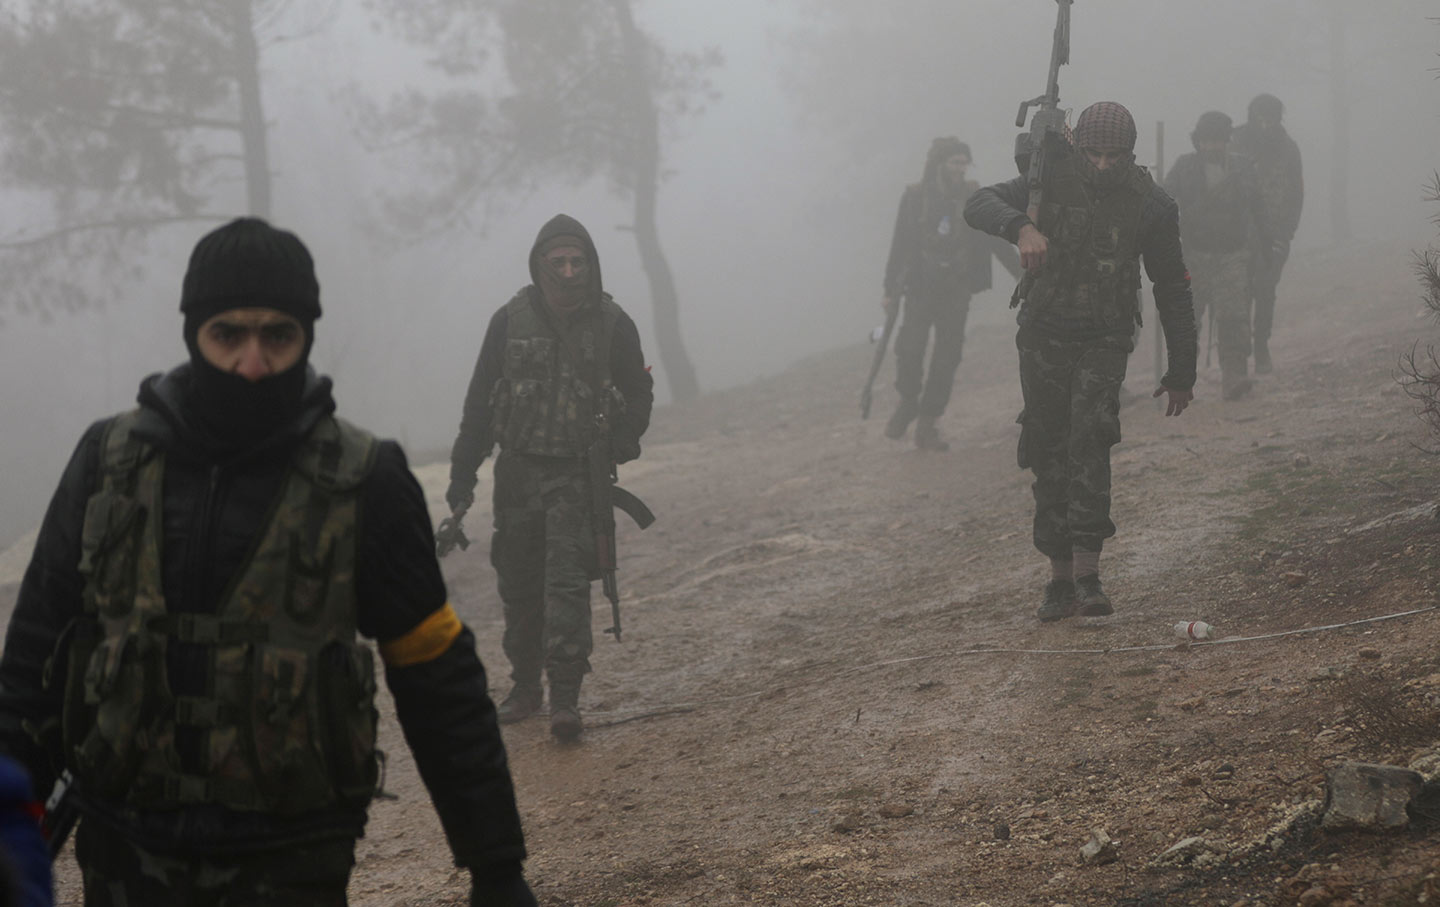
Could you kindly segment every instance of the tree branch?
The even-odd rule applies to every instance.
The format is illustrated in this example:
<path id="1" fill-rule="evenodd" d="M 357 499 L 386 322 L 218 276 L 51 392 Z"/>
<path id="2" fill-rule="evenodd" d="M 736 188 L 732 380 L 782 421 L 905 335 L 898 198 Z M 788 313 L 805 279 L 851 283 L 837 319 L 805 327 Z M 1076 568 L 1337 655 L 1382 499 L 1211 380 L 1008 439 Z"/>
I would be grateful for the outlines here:
<path id="1" fill-rule="evenodd" d="M 192 215 L 163 215 L 129 218 L 118 218 L 106 221 L 94 221 L 57 228 L 38 236 L 25 239 L 13 239 L 0 241 L 0 251 L 7 251 L 31 248 L 53 242 L 78 233 L 112 229 L 149 229 L 175 223 L 200 222 L 221 222 L 228 219 L 228 215 L 212 214 L 196 214 Z"/>

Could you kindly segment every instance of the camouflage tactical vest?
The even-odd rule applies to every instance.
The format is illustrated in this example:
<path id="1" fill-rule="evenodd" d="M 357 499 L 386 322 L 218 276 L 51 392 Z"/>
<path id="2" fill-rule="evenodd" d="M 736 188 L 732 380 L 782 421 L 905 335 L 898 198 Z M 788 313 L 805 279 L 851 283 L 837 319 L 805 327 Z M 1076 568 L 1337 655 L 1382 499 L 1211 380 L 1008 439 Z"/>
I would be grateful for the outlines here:
<path id="1" fill-rule="evenodd" d="M 87 793 L 146 810 L 214 803 L 234 810 L 294 813 L 369 800 L 376 781 L 374 671 L 370 650 L 357 642 L 355 578 L 358 490 L 373 461 L 376 441 L 364 431 L 334 417 L 322 420 L 296 452 L 271 515 L 248 561 L 236 573 L 215 614 L 171 613 L 162 593 L 163 453 L 135 436 L 138 410 L 115 418 L 101 443 L 101 486 L 88 501 L 82 531 L 83 602 L 89 620 L 72 644 L 64 696 L 63 734 L 67 761 Z M 209 648 L 209 695 L 176 696 L 167 681 L 166 650 L 174 642 Z M 204 772 L 183 773 L 174 738 L 179 727 L 204 729 Z"/>
<path id="2" fill-rule="evenodd" d="M 1087 321 L 1108 327 L 1124 327 L 1139 318 L 1138 297 L 1140 282 L 1138 231 L 1143 208 L 1154 184 L 1146 168 L 1134 165 L 1132 178 L 1123 186 L 1093 200 L 1094 191 L 1081 176 L 1077 158 L 1072 154 L 1054 162 L 1046 187 L 1037 227 L 1049 242 L 1045 264 L 1037 271 L 1027 272 L 1016 292 L 1014 305 L 1022 301 L 1034 313 L 1076 322 Z"/>
<path id="3" fill-rule="evenodd" d="M 506 304 L 507 332 L 502 375 L 491 395 L 494 435 L 503 451 L 551 457 L 582 458 L 596 435 L 596 415 L 612 416 L 617 410 L 620 396 L 610 383 L 611 341 L 619 310 L 609 295 L 602 293 L 598 303 L 586 305 L 564 324 L 541 306 L 545 303 L 524 290 Z"/>

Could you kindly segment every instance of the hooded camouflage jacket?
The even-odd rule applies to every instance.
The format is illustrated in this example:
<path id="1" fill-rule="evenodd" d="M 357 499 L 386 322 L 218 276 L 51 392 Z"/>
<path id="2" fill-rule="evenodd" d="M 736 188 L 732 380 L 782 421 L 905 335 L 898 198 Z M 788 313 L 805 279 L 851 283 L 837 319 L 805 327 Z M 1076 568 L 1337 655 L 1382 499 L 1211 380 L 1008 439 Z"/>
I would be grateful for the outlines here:
<path id="1" fill-rule="evenodd" d="M 645 365 L 637 328 L 631 318 L 603 291 L 598 256 L 586 229 L 573 219 L 561 214 L 544 225 L 532 248 L 530 266 L 533 281 L 496 312 L 488 326 L 466 395 L 459 432 L 452 448 L 451 484 L 473 488 L 477 470 L 497 444 L 514 452 L 563 457 L 583 457 L 583 424 L 608 394 L 602 383 L 609 381 L 623 406 L 610 409 L 613 447 L 618 461 L 624 462 L 640 455 L 639 441 L 648 427 L 653 403 L 653 379 Z M 537 256 L 542 245 L 560 233 L 580 237 L 590 260 L 593 297 L 563 321 L 545 307 L 540 291 Z M 519 407 L 521 392 L 531 398 Z"/>

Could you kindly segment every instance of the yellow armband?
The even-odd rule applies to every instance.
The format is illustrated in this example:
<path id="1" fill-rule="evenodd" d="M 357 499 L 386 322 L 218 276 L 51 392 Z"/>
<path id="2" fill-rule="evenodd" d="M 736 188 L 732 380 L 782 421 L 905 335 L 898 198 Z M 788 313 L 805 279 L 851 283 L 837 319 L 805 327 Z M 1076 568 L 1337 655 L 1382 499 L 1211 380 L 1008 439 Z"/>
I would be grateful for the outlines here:
<path id="1" fill-rule="evenodd" d="M 451 605 L 447 603 L 420 622 L 414 629 L 402 636 L 379 645 L 379 650 L 384 663 L 390 668 L 399 668 L 429 662 L 443 654 L 460 634 L 463 628 L 460 620 Z"/>

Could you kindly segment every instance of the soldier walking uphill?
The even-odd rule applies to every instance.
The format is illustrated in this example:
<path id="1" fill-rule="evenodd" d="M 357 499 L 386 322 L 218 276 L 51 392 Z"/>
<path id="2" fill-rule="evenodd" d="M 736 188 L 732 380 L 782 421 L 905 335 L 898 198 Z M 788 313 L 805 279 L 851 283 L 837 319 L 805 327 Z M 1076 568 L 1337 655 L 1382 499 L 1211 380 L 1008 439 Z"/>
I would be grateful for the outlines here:
<path id="1" fill-rule="evenodd" d="M 929 149 L 922 181 L 908 186 L 902 194 L 885 274 L 883 306 L 887 311 L 905 297 L 904 316 L 895 342 L 896 386 L 901 399 L 884 432 L 892 439 L 902 439 L 911 421 L 918 419 L 913 441 L 920 449 L 947 450 L 949 445 L 940 437 L 936 423 L 948 405 L 961 356 L 971 295 L 992 287 L 991 256 L 996 256 L 1017 279 L 1020 275 L 1018 256 L 1011 247 L 961 225 L 963 205 L 979 185 L 964 178 L 972 157 L 968 145 L 953 137 L 936 138 Z M 924 372 L 924 358 L 932 327 L 936 336 L 928 376 Z"/>
<path id="2" fill-rule="evenodd" d="M 550 684 L 550 730 L 560 740 L 574 740 L 583 730 L 577 699 L 592 649 L 590 594 L 597 565 L 586 454 L 601 425 L 609 427 L 614 461 L 623 463 L 640 456 L 639 440 L 650 423 L 653 382 L 645 366 L 636 325 L 602 288 L 599 260 L 589 234 L 579 222 L 560 214 L 542 227 L 529 257 L 533 284 L 522 289 L 490 321 L 465 400 L 459 433 L 453 447 L 448 504 L 457 511 L 470 506 L 479 466 L 497 443 L 500 449 L 495 465 L 493 511 L 495 526 L 491 554 L 505 615 L 504 650 L 511 664 L 514 686 L 498 708 L 501 723 L 517 721 L 539 712 L 543 701 L 542 669 Z"/>
<path id="3" fill-rule="evenodd" d="M 1196 150 L 1180 157 L 1166 177 L 1166 188 L 1180 206 L 1182 239 L 1193 285 L 1197 325 L 1203 322 L 1208 307 L 1218 331 L 1219 360 L 1222 373 L 1222 396 L 1227 400 L 1239 399 L 1252 387 L 1247 368 L 1251 349 L 1249 286 L 1252 252 L 1265 260 L 1256 267 L 1263 270 L 1271 254 L 1270 234 L 1253 164 L 1248 158 L 1228 152 L 1232 124 L 1228 115 L 1212 110 L 1200 116 L 1191 138 Z"/>
<path id="4" fill-rule="evenodd" d="M 1268 259 L 1257 250 L 1251 261 L 1250 293 L 1253 299 L 1253 334 L 1256 372 L 1262 374 L 1270 372 L 1272 367 L 1269 344 L 1273 326 L 1276 291 L 1302 213 L 1304 194 L 1301 156 L 1297 145 L 1282 125 L 1283 103 L 1272 94 L 1260 94 L 1249 105 L 1247 122 L 1234 130 L 1231 150 L 1251 158 L 1256 164 L 1270 235 L 1266 244 L 1271 252 Z M 1258 245 L 1264 242 L 1258 235 L 1254 240 Z"/>
<path id="5" fill-rule="evenodd" d="M 375 680 L 371 656 L 356 634 L 376 638 L 400 723 L 439 815 L 456 863 L 472 873 L 472 904 L 534 905 L 520 868 L 525 849 L 505 752 L 474 640 L 446 600 L 423 496 L 399 446 L 335 417 L 330 383 L 307 365 L 321 304 L 312 261 L 300 239 L 256 219 L 240 219 L 207 234 L 194 248 L 180 298 L 190 362 L 142 382 L 137 409 L 97 423 L 84 434 L 52 499 L 20 590 L 0 665 L 0 747 L 23 763 L 44 791 L 62 769 L 73 774 L 82 816 L 75 843 L 87 905 L 186 904 L 341 905 L 377 778 Z"/>
<path id="6" fill-rule="evenodd" d="M 1179 415 L 1192 399 L 1197 349 L 1193 304 L 1180 243 L 1177 206 L 1134 161 L 1135 124 L 1127 109 L 1113 102 L 1100 102 L 1083 111 L 1074 130 L 1074 142 L 1047 161 L 1038 224 L 1026 214 L 1030 194 L 1025 176 L 979 190 L 964 211 L 970 225 L 1016 243 L 1026 272 L 1012 304 L 1019 304 L 1017 343 L 1023 399 L 1018 463 L 1034 472 L 1034 545 L 1050 559 L 1052 575 L 1037 615 L 1043 621 L 1110 614 L 1114 610 L 1099 581 L 1100 551 L 1115 529 L 1110 519 L 1110 448 L 1120 440 L 1119 394 L 1138 321 L 1141 259 L 1151 280 L 1169 351 L 1169 370 L 1154 395 L 1168 394 L 1167 415 Z"/>

